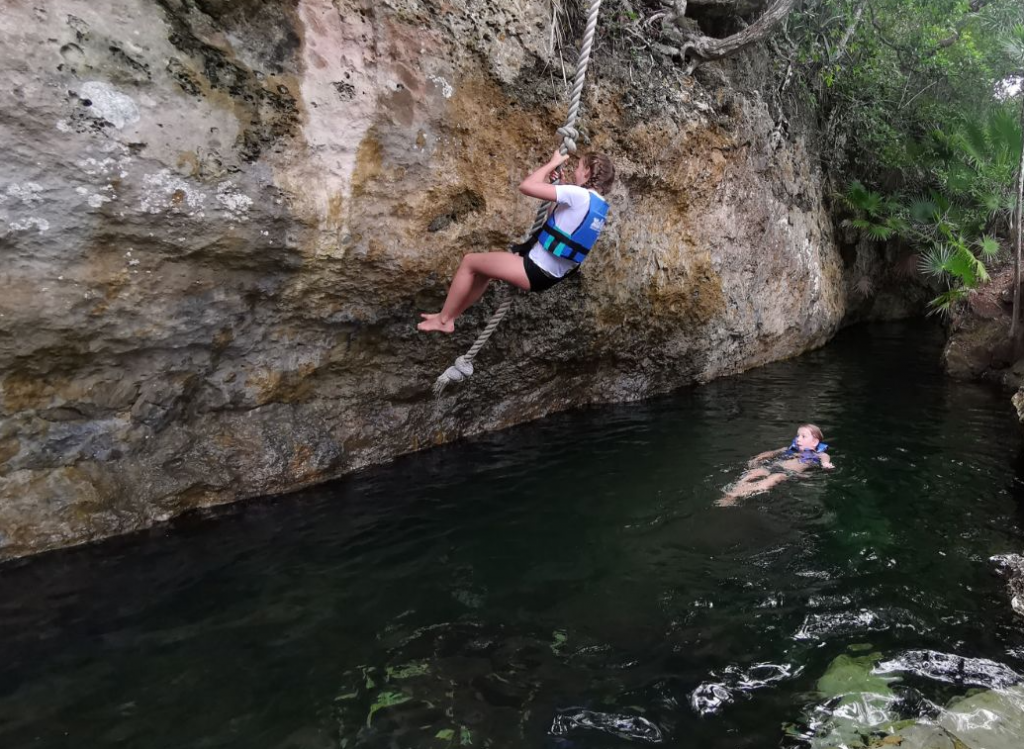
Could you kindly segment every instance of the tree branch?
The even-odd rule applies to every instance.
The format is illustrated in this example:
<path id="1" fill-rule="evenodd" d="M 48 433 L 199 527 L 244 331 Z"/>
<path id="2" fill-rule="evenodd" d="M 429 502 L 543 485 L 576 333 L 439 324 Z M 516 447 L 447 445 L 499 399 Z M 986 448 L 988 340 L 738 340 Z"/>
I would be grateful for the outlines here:
<path id="1" fill-rule="evenodd" d="M 685 60 L 690 58 L 685 72 L 690 75 L 700 64 L 729 56 L 750 45 L 767 37 L 778 23 L 787 17 L 797 0 L 774 0 L 759 18 L 741 31 L 728 37 L 718 39 L 706 36 L 695 30 L 684 26 L 684 14 L 686 7 L 686 0 L 674 0 L 673 7 L 665 17 L 665 21 L 672 26 L 664 31 L 671 41 L 678 41 L 679 47 L 661 44 L 655 45 L 662 52 Z"/>
<path id="2" fill-rule="evenodd" d="M 837 47 L 834 55 L 830 59 L 830 64 L 835 65 L 844 56 L 846 49 L 858 26 L 862 16 L 867 0 L 861 0 L 857 7 L 853 18 L 844 33 Z"/>
<path id="3" fill-rule="evenodd" d="M 956 27 L 949 36 L 939 41 L 935 47 L 924 55 L 925 58 L 932 57 L 941 50 L 948 48 L 960 41 L 962 29 L 971 21 L 971 16 L 977 13 L 984 7 L 989 4 L 990 0 L 972 0 L 963 18 L 957 22 Z"/>
<path id="4" fill-rule="evenodd" d="M 883 30 L 875 17 L 874 9 L 869 3 L 868 10 L 872 25 L 876 32 L 879 40 L 886 46 L 895 51 L 900 62 L 908 69 L 917 72 L 916 66 L 909 62 L 903 56 L 912 57 L 916 56 L 914 52 L 908 48 L 895 44 L 886 38 Z"/>

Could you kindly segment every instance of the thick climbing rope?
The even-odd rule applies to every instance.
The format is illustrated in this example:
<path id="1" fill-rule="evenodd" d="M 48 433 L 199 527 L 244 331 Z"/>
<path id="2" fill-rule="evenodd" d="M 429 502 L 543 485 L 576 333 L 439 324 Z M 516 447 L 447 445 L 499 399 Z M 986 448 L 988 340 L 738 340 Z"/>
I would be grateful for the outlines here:
<path id="1" fill-rule="evenodd" d="M 576 139 L 580 135 L 575 127 L 592 46 L 597 24 L 598 14 L 602 0 L 590 0 L 587 15 L 587 22 L 577 63 L 573 89 L 569 108 L 565 124 L 556 131 L 562 138 L 560 153 L 576 153 Z M 439 397 L 449 383 L 460 382 L 471 377 L 474 371 L 473 360 L 494 332 L 508 311 L 513 301 L 511 294 L 506 293 L 506 297 L 502 302 L 467 353 L 458 357 L 453 365 L 447 368 L 437 379 L 434 385 L 434 396 Z M 545 200 L 539 208 L 530 235 L 534 235 L 545 222 L 550 202 Z"/>

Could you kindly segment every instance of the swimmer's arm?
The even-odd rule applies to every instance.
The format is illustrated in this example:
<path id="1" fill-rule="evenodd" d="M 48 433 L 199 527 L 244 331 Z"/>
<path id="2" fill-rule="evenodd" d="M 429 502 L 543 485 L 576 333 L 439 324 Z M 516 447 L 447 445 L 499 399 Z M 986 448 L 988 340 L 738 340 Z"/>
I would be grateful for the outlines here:
<path id="1" fill-rule="evenodd" d="M 749 466 L 753 466 L 762 461 L 782 454 L 789 448 L 787 446 L 776 450 L 765 451 L 753 457 L 748 463 Z"/>
<path id="2" fill-rule="evenodd" d="M 554 202 L 557 198 L 556 187 L 549 182 L 551 173 L 560 166 L 568 159 L 568 155 L 561 154 L 556 151 L 549 161 L 524 179 L 519 187 L 520 192 L 531 197 Z"/>
<path id="3" fill-rule="evenodd" d="M 827 453 L 821 453 L 820 456 L 822 468 L 827 469 L 834 469 L 836 465 L 832 463 L 830 457 Z"/>

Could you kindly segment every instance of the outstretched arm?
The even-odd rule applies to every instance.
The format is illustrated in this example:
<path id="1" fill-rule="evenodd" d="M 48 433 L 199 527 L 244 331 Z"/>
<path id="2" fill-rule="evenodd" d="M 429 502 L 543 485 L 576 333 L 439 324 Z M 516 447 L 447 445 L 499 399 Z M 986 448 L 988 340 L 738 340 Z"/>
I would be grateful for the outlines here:
<path id="1" fill-rule="evenodd" d="M 786 451 L 789 447 L 784 447 L 775 450 L 765 451 L 758 454 L 748 461 L 748 466 L 753 466 L 762 461 L 775 456 L 780 455 Z"/>
<path id="2" fill-rule="evenodd" d="M 820 456 L 821 460 L 821 464 L 824 469 L 833 469 L 836 467 L 834 463 L 831 462 L 830 456 L 826 453 L 821 453 Z"/>
<path id="3" fill-rule="evenodd" d="M 521 192 L 526 195 L 548 201 L 555 201 L 557 196 L 555 186 L 549 183 L 551 173 L 560 166 L 569 158 L 567 154 L 561 154 L 557 150 L 547 163 L 540 167 L 522 181 L 519 187 Z"/>

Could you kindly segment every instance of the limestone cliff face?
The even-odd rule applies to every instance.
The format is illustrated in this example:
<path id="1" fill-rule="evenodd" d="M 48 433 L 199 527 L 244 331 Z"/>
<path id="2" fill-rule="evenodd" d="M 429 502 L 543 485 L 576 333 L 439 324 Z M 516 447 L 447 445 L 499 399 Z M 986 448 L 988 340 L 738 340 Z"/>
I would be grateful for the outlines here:
<path id="1" fill-rule="evenodd" d="M 841 264 L 822 203 L 821 178 L 799 128 L 778 128 L 769 61 L 756 53 L 685 80 L 640 56 L 631 62 L 610 18 L 596 50 L 581 123 L 593 146 L 613 156 L 620 174 L 609 227 L 581 276 L 544 295 L 523 295 L 478 361 L 474 379 L 433 402 L 430 384 L 473 340 L 496 303 L 492 292 L 450 338 L 416 333 L 417 311 L 436 309 L 463 252 L 502 248 L 530 227 L 537 204 L 517 194 L 517 183 L 552 151 L 568 98 L 559 53 L 551 51 L 548 3 L 408 0 L 6 0 L 0 23 L 0 60 L 6 104 L 0 112 L 0 436 L 0 556 L 13 556 L 144 527 L 193 507 L 295 489 L 411 450 L 590 403 L 635 399 L 793 355 L 826 342 L 845 313 Z"/>

